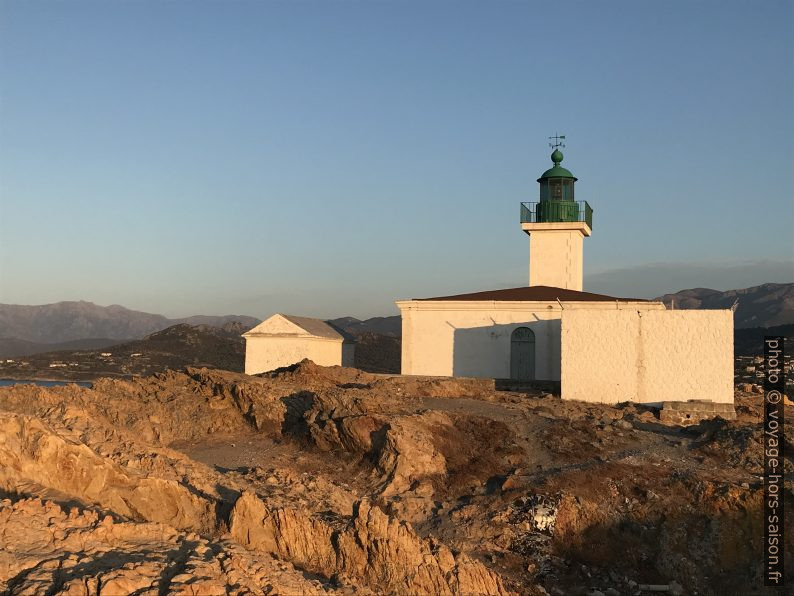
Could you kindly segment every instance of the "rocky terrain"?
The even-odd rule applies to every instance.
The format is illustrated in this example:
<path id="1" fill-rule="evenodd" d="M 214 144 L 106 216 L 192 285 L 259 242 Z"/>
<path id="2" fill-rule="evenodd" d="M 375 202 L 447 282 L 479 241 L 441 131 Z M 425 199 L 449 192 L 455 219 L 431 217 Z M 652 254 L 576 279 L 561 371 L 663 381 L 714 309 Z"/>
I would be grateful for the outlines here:
<path id="1" fill-rule="evenodd" d="M 99 379 L 92 388 L 15 386 L 0 389 L 0 592 L 12 594 L 321 594 L 644 594 L 650 585 L 674 594 L 761 594 L 762 462 L 759 395 L 737 393 L 737 420 L 716 419 L 685 428 L 662 424 L 653 410 L 629 404 L 610 406 L 561 401 L 549 395 L 498 392 L 489 381 L 377 375 L 339 367 L 325 368 L 308 363 L 256 377 L 216 370 L 192 368 L 130 380 Z M 794 435 L 787 430 L 787 472 L 794 479 Z M 788 534 L 788 574 L 794 569 L 792 533 Z M 791 480 L 787 481 L 787 507 L 793 506 Z"/>

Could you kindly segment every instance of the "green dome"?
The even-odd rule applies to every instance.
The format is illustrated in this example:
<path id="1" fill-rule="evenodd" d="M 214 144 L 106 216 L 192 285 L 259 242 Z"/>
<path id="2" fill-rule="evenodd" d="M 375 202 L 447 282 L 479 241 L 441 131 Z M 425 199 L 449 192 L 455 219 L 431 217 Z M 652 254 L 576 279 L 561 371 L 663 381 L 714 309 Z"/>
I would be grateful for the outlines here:
<path id="1" fill-rule="evenodd" d="M 560 164 L 563 159 L 563 153 L 557 149 L 550 155 L 555 166 L 545 171 L 537 181 L 539 182 L 544 179 L 553 178 L 568 178 L 576 181 L 577 179 L 570 171 L 560 165 Z"/>

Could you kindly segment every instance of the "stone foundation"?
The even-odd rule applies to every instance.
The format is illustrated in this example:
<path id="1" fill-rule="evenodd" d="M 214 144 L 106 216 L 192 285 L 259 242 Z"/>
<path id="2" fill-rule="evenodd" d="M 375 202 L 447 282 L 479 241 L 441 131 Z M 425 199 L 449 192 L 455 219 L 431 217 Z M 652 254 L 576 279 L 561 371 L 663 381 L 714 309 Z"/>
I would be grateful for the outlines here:
<path id="1" fill-rule="evenodd" d="M 736 414 L 733 404 L 727 403 L 719 403 L 701 400 L 690 400 L 688 401 L 665 401 L 660 412 L 660 420 L 663 422 L 684 425 L 696 424 L 702 420 L 720 417 L 726 420 L 732 420 L 736 418 Z"/>
<path id="2" fill-rule="evenodd" d="M 541 392 L 550 393 L 556 396 L 560 396 L 560 381 L 546 381 L 540 380 L 526 381 L 522 381 L 511 379 L 495 379 L 495 389 L 499 391 L 505 391 L 525 393 L 534 393 Z"/>

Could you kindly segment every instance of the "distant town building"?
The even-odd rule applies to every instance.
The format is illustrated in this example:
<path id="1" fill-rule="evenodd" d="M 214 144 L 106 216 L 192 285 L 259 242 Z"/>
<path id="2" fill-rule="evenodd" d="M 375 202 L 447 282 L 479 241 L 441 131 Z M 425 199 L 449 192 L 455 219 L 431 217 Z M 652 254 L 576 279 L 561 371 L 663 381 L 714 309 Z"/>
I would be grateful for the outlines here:
<path id="1" fill-rule="evenodd" d="M 325 366 L 339 365 L 352 367 L 354 359 L 354 339 L 344 331 L 320 319 L 281 314 L 275 314 L 242 335 L 246 340 L 245 363 L 245 374 L 256 374 L 291 365 L 308 358 L 317 364 Z"/>
<path id="2" fill-rule="evenodd" d="M 575 201 L 574 189 L 577 178 L 561 164 L 563 157 L 556 144 L 551 158 L 554 165 L 539 177 L 539 201 L 521 204 L 521 229 L 530 236 L 529 286 L 425 299 L 396 301 L 402 317 L 402 374 L 486 377 L 524 382 L 543 381 L 560 382 L 561 398 L 611 403 L 627 401 L 658 404 L 666 400 L 684 401 L 692 399 L 720 402 L 733 402 L 733 314 L 731 310 L 666 310 L 662 302 L 608 296 L 583 292 L 583 240 L 592 234 L 593 211 L 586 201 Z"/>
<path id="3" fill-rule="evenodd" d="M 111 357 L 112 355 L 112 353 L 110 352 L 104 352 L 100 353 L 100 356 L 105 357 Z"/>

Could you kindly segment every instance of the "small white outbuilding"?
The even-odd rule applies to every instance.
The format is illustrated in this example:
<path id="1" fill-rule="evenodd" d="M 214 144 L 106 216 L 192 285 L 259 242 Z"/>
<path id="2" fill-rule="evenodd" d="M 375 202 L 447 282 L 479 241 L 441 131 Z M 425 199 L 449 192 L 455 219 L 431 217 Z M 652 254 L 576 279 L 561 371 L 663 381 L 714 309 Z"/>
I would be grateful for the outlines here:
<path id="1" fill-rule="evenodd" d="M 353 367 L 355 346 L 353 338 L 342 330 L 327 322 L 319 319 L 282 314 L 275 314 L 242 335 L 246 339 L 245 374 L 258 374 L 294 364 L 308 358 L 318 365 L 327 366 L 340 365 Z"/>

